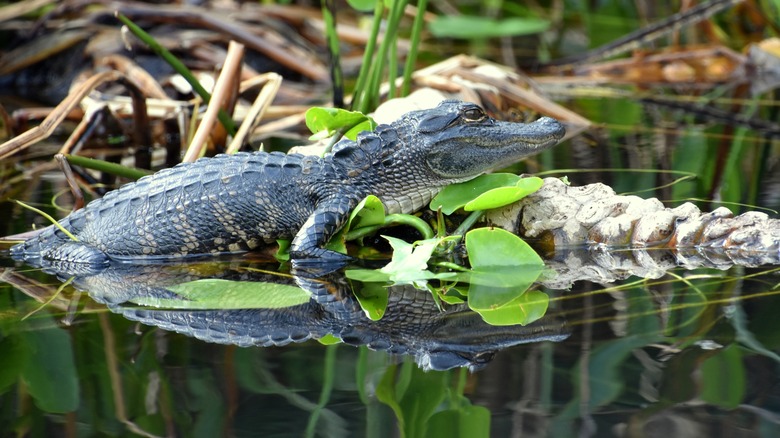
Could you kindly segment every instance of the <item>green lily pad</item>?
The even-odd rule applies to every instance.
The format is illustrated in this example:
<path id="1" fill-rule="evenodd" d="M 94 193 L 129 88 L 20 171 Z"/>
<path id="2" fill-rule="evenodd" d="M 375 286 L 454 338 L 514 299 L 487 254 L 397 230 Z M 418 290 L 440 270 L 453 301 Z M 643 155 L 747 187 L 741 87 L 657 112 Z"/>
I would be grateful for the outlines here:
<path id="1" fill-rule="evenodd" d="M 141 298 L 134 300 L 135 304 L 178 309 L 228 309 L 261 308 L 269 309 L 291 307 L 308 302 L 310 298 L 309 294 L 297 286 L 265 282 L 251 282 L 233 281 L 218 279 L 202 279 L 168 287 L 169 290 L 177 294 L 180 298 L 153 299 Z"/>
<path id="2" fill-rule="evenodd" d="M 480 313 L 487 322 L 497 321 L 501 324 L 526 324 L 532 320 L 538 319 L 540 309 L 542 316 L 547 308 L 546 302 L 539 301 L 535 294 L 524 298 L 529 287 L 537 280 L 543 269 L 544 263 L 534 250 L 517 236 L 502 229 L 481 228 L 473 230 L 466 234 L 466 245 L 472 270 L 469 280 L 468 304 L 470 308 Z"/>
<path id="3" fill-rule="evenodd" d="M 446 187 L 433 198 L 430 204 L 430 209 L 435 211 L 440 208 L 444 214 L 448 215 L 461 208 L 487 191 L 501 187 L 514 187 L 520 179 L 519 176 L 509 173 L 497 173 L 482 175 L 467 182 L 451 185 Z"/>
<path id="4" fill-rule="evenodd" d="M 473 270 L 477 270 L 481 267 L 510 266 L 544 266 L 544 262 L 530 246 L 517 236 L 505 230 L 496 228 L 480 228 L 469 231 L 466 235 L 465 241 L 470 263 Z"/>
<path id="5" fill-rule="evenodd" d="M 529 265 L 520 267 L 506 267 L 482 268 L 478 271 L 474 271 L 471 276 L 468 295 L 468 303 L 470 308 L 475 311 L 494 310 L 506 305 L 516 300 L 528 290 L 538 278 L 542 271 L 542 267 Z"/>
<path id="6" fill-rule="evenodd" d="M 498 326 L 513 325 L 526 325 L 539 319 L 545 315 L 549 305 L 549 297 L 546 293 L 534 290 L 525 292 L 514 300 L 500 307 L 493 309 L 474 310 L 480 314 L 484 321 L 492 325 Z"/>
<path id="7" fill-rule="evenodd" d="M 374 283 L 367 283 L 360 289 L 355 291 L 355 295 L 362 309 L 367 317 L 373 321 L 378 321 L 384 316 L 387 306 L 389 297 L 387 288 L 382 284 Z"/>
<path id="8" fill-rule="evenodd" d="M 337 337 L 332 334 L 327 334 L 319 339 L 318 338 L 318 342 L 324 345 L 329 345 L 338 344 L 344 342 L 339 338 Z"/>
<path id="9" fill-rule="evenodd" d="M 463 207 L 465 211 L 487 210 L 502 207 L 513 203 L 539 190 L 543 184 L 543 179 L 536 177 L 529 177 L 525 178 L 520 178 L 514 186 L 508 187 L 501 187 L 489 190 L 483 193 L 473 200 L 469 202 Z"/>

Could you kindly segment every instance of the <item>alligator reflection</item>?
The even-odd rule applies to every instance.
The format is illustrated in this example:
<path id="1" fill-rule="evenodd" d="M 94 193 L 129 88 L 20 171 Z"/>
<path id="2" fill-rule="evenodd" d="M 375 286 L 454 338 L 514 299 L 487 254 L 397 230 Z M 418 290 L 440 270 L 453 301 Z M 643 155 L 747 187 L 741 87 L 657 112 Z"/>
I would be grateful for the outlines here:
<path id="1" fill-rule="evenodd" d="M 221 263 L 133 264 L 115 263 L 98 272 L 83 272 L 72 277 L 72 285 L 89 293 L 94 300 L 106 304 L 110 310 L 127 318 L 210 342 L 243 346 L 280 346 L 331 335 L 349 345 L 365 345 L 372 349 L 412 356 L 422 369 L 440 370 L 466 366 L 475 371 L 488 363 L 497 351 L 519 344 L 541 341 L 561 341 L 570 335 L 566 325 L 561 319 L 549 315 L 526 326 L 491 326 L 465 305 L 445 305 L 440 310 L 430 293 L 407 285 L 390 286 L 385 316 L 374 322 L 365 315 L 343 274 L 336 272 L 317 277 L 310 277 L 300 274 L 286 277 L 260 270 L 261 265 L 235 261 Z M 178 285 L 205 278 L 229 280 L 243 283 L 254 282 L 259 286 L 271 284 L 298 286 L 310 296 L 305 302 L 280 308 L 253 308 L 181 310 L 150 307 L 149 303 L 158 305 L 182 298 L 172 291 Z M 60 272 L 58 276 L 63 280 L 73 274 Z M 263 287 L 259 287 L 257 293 L 263 293 Z"/>

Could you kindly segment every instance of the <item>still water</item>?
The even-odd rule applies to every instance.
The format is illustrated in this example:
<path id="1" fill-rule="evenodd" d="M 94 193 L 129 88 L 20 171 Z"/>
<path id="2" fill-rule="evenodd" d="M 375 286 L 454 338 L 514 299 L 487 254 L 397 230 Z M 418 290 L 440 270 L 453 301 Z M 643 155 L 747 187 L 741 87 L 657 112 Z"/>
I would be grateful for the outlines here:
<path id="1" fill-rule="evenodd" d="M 0 256 L 0 429 L 2 435 L 60 436 L 459 436 L 776 436 L 780 431 L 780 339 L 777 328 L 779 278 L 775 266 L 685 270 L 679 268 L 644 279 L 632 266 L 631 253 L 585 252 L 566 267 L 580 278 L 563 289 L 541 279 L 532 289 L 550 297 L 546 314 L 524 326 L 491 326 L 462 304 L 437 303 L 430 291 L 404 285 L 370 287 L 348 279 L 339 271 L 312 276 L 244 258 L 171 265 L 116 265 L 100 272 L 47 273 Z M 777 141 L 767 134 L 707 120 L 705 114 L 690 114 L 628 101 L 579 98 L 569 105 L 600 124 L 534 161 L 534 170 L 556 169 L 576 186 L 601 181 L 621 192 L 658 197 L 670 206 L 689 200 L 714 199 L 737 211 L 778 208 Z M 3 195 L 1 230 L 6 235 L 28 230 L 34 216 L 9 202 L 9 197 L 43 203 L 64 186 L 56 171 L 21 179 Z M 196 304 L 177 285 L 208 278 L 219 293 Z M 608 281 L 591 276 L 595 256 L 614 259 Z M 377 321 L 366 302 L 380 300 L 384 316 Z M 3 163 L 5 174 L 18 176 L 12 162 Z M 716 208 L 718 202 L 696 201 L 703 210 Z M 547 261 L 550 269 L 561 269 L 554 259 Z"/>

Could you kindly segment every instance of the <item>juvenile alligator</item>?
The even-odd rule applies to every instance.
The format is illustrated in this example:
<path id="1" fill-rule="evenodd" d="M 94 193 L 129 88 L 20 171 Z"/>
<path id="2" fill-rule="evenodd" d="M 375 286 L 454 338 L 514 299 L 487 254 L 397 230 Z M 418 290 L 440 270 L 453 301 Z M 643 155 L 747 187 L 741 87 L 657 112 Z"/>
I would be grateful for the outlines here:
<path id="1" fill-rule="evenodd" d="M 71 232 L 78 240 L 71 239 L 54 225 L 11 249 L 12 257 L 43 266 L 49 261 L 105 265 L 110 259 L 169 258 L 246 251 L 277 239 L 293 239 L 290 254 L 295 259 L 319 258 L 341 260 L 347 256 L 322 248 L 324 244 L 343 226 L 350 210 L 367 195 L 374 194 L 382 200 L 389 213 L 412 213 L 425 205 L 446 185 L 471 179 L 489 170 L 505 166 L 556 144 L 564 135 L 564 127 L 556 120 L 545 117 L 529 124 L 496 121 L 475 104 L 449 100 L 432 109 L 409 112 L 393 123 L 359 135 L 357 141 L 341 140 L 325 158 L 301 155 L 259 152 L 217 156 L 175 166 L 121 187 L 61 220 L 60 225 Z"/>

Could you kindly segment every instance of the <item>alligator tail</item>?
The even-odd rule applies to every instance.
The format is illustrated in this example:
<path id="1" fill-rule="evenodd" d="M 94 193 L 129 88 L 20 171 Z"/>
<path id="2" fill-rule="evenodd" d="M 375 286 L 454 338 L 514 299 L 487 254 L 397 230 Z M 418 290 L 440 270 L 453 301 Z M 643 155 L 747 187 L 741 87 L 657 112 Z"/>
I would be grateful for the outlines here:
<path id="1" fill-rule="evenodd" d="M 90 270 L 108 265 L 109 257 L 102 251 L 90 245 L 74 240 L 67 236 L 55 226 L 51 226 L 41 231 L 38 235 L 12 247 L 9 252 L 12 258 L 34 266 L 45 268 L 52 268 L 54 264 L 64 263 L 69 266 L 77 266 L 82 265 Z M 68 228 L 69 217 L 60 222 L 64 227 Z"/>

